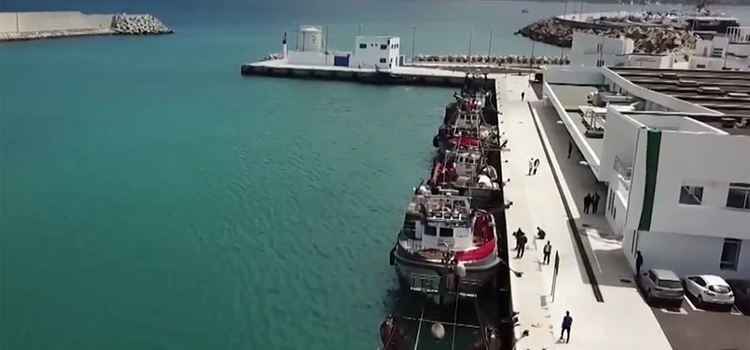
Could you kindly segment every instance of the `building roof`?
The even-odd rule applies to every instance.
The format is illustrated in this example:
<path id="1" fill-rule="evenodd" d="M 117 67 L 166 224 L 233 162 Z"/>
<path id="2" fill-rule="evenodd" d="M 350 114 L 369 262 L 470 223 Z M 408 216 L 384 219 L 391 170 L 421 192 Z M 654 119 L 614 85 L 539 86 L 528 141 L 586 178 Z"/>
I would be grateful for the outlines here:
<path id="1" fill-rule="evenodd" d="M 680 99 L 725 114 L 721 116 L 699 115 L 689 117 L 722 129 L 728 133 L 750 135 L 750 71 L 706 71 L 628 67 L 613 67 L 609 69 L 633 83 L 647 89 Z"/>

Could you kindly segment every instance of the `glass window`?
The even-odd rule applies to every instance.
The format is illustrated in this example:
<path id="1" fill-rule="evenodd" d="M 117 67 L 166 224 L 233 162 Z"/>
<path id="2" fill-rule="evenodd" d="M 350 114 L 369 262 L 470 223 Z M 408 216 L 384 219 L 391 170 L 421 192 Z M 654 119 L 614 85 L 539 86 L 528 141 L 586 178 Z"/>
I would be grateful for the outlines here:
<path id="1" fill-rule="evenodd" d="M 661 280 L 658 282 L 658 286 L 660 287 L 667 288 L 675 288 L 673 289 L 681 288 L 681 284 L 679 281 L 667 280 Z"/>
<path id="2" fill-rule="evenodd" d="M 720 263 L 720 269 L 727 270 L 731 270 L 736 271 L 739 259 L 739 255 L 741 250 L 741 240 L 736 239 L 726 238 L 723 246 Z"/>
<path id="3" fill-rule="evenodd" d="M 702 201 L 703 187 L 693 186 L 682 186 L 681 188 L 679 202 L 680 204 L 695 205 L 700 205 Z"/>
<path id="4" fill-rule="evenodd" d="M 430 236 L 435 236 L 437 235 L 437 231 L 436 227 L 430 226 L 426 226 L 424 232 L 425 235 Z"/>
<path id="5" fill-rule="evenodd" d="M 381 63 L 386 63 L 386 59 L 384 58 L 382 58 L 378 61 Z"/>
<path id="6" fill-rule="evenodd" d="M 381 50 L 386 50 L 388 49 L 388 45 L 382 44 L 380 46 Z"/>
<path id="7" fill-rule="evenodd" d="M 447 238 L 453 237 L 453 229 L 451 228 L 441 227 L 440 230 L 440 237 L 449 237 Z"/>
<path id="8" fill-rule="evenodd" d="M 750 184 L 742 183 L 730 183 L 729 189 L 728 193 L 726 206 L 730 208 L 743 209 L 750 209 Z"/>
<path id="9" fill-rule="evenodd" d="M 731 292 L 731 290 L 729 287 L 721 285 L 712 285 L 707 288 L 710 290 L 710 291 L 721 294 L 727 294 Z"/>
<path id="10" fill-rule="evenodd" d="M 367 48 L 367 44 L 363 43 L 361 43 L 360 45 L 359 43 L 359 48 L 361 49 L 365 49 Z"/>

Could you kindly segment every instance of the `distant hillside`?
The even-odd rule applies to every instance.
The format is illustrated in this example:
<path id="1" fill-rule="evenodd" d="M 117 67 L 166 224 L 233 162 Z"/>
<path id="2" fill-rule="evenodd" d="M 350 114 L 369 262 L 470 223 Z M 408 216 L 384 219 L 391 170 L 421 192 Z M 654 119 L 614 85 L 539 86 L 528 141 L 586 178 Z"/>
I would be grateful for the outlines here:
<path id="1" fill-rule="evenodd" d="M 724 5 L 725 6 L 750 6 L 750 0 L 711 0 L 708 7 Z M 659 3 L 663 5 L 685 5 L 694 3 L 694 1 L 690 1 L 666 0 L 665 1 L 659 0 Z M 629 1 L 615 0 L 587 0 L 584 2 L 593 3 L 629 3 Z M 541 2 L 565 2 L 565 0 L 534 0 Z M 639 5 L 644 4 L 644 1 L 633 0 L 633 4 Z M 655 4 L 657 0 L 653 0 L 648 2 L 654 4 Z M 569 0 L 569 2 L 579 2 L 574 0 Z"/>

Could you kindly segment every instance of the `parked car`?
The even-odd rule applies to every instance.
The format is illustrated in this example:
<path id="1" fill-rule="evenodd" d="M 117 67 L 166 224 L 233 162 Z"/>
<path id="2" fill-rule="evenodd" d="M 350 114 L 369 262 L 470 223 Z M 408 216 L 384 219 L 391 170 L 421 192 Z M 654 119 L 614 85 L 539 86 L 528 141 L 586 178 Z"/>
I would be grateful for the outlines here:
<path id="1" fill-rule="evenodd" d="M 679 278 L 673 271 L 661 269 L 652 269 L 642 273 L 639 277 L 641 287 L 646 298 L 647 302 L 651 303 L 655 301 L 660 300 L 681 305 L 684 294 L 684 290 Z"/>
<path id="2" fill-rule="evenodd" d="M 738 310 L 747 315 L 750 315 L 750 280 L 728 279 L 727 282 L 731 287 L 734 294 L 735 300 L 735 305 Z"/>
<path id="3" fill-rule="evenodd" d="M 699 305 L 710 304 L 729 306 L 733 305 L 735 301 L 734 295 L 731 288 L 723 278 L 713 275 L 695 275 L 693 276 L 686 276 L 684 280 L 685 287 L 685 291 L 695 299 Z"/>

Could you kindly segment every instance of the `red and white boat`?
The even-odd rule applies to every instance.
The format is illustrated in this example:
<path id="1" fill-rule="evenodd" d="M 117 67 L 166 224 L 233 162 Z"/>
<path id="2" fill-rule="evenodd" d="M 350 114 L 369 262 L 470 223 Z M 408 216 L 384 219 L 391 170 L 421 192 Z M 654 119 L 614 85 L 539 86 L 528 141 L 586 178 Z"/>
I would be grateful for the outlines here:
<path id="1" fill-rule="evenodd" d="M 448 286 L 447 294 L 458 295 L 465 297 L 475 297 L 483 287 L 494 279 L 496 268 L 501 261 L 498 255 L 497 246 L 498 238 L 493 215 L 486 211 L 471 208 L 469 197 L 460 195 L 456 189 L 431 189 L 421 184 L 415 191 L 412 201 L 408 206 L 403 225 L 395 246 L 391 252 L 391 264 L 396 267 L 401 285 L 412 290 L 430 294 L 444 294 L 444 287 Z M 448 259 L 462 274 L 458 281 L 445 282 Z"/>

